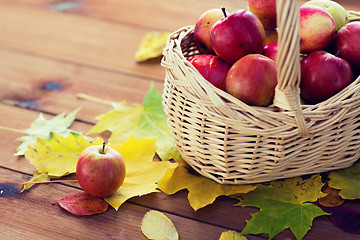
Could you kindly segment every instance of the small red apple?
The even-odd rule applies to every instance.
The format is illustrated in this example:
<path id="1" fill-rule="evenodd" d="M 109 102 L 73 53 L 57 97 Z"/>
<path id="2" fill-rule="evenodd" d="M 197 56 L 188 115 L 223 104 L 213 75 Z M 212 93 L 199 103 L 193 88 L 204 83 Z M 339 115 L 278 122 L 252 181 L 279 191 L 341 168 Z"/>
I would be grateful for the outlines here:
<path id="1" fill-rule="evenodd" d="M 248 0 L 248 2 L 249 10 L 253 13 L 259 18 L 263 25 L 265 29 L 275 29 L 277 25 L 276 18 L 276 0 Z"/>
<path id="2" fill-rule="evenodd" d="M 301 62 L 301 79 L 300 83 L 301 97 L 313 103 L 318 103 L 327 99 L 337 93 L 348 85 L 353 81 L 353 75 L 351 67 L 347 61 L 327 52 L 321 50 L 317 50 L 307 55 Z"/>
<path id="3" fill-rule="evenodd" d="M 225 62 L 220 58 L 217 56 L 208 54 L 204 54 L 202 55 L 198 55 L 193 57 L 189 59 L 189 61 L 199 72 L 202 76 L 216 87 L 222 90 L 225 90 L 225 81 L 227 73 L 231 66 L 231 65 Z"/>
<path id="4" fill-rule="evenodd" d="M 266 56 L 275 61 L 276 61 L 278 49 L 278 45 L 275 41 L 275 43 L 271 43 L 265 46 L 262 54 L 265 56 Z"/>
<path id="5" fill-rule="evenodd" d="M 120 187 L 124 180 L 126 171 L 125 164 L 124 160 L 118 151 L 108 146 L 102 145 L 95 145 L 88 147 L 80 154 L 76 169 L 77 180 L 84 191 L 93 196 L 98 197 L 105 197 L 110 195 L 116 191 Z"/>
<path id="6" fill-rule="evenodd" d="M 197 48 L 200 53 L 212 53 L 213 51 L 210 40 L 210 30 L 214 23 L 222 17 L 223 17 L 223 13 L 221 9 L 219 8 L 217 9 L 210 9 L 203 13 L 197 20 L 195 24 L 194 32 L 193 39 L 194 37 L 194 42 Z"/>
<path id="7" fill-rule="evenodd" d="M 303 53 L 308 53 L 312 51 L 319 50 L 326 48 L 332 41 L 335 35 L 335 23 L 333 18 L 328 12 L 321 8 L 316 6 L 309 5 L 305 5 L 300 7 L 300 51 Z"/>
<path id="8" fill-rule="evenodd" d="M 226 80 L 226 91 L 247 104 L 259 106 L 267 106 L 271 104 L 273 100 L 277 83 L 277 70 L 275 61 L 267 57 L 260 54 L 249 54 L 236 62 L 229 70 Z"/>
<path id="9" fill-rule="evenodd" d="M 349 62 L 353 69 L 356 74 L 360 74 L 360 22 L 352 22 L 345 25 L 340 29 L 335 38 L 335 52 L 339 57 L 344 59 Z"/>
<path id="10" fill-rule="evenodd" d="M 214 51 L 219 57 L 230 64 L 234 63 L 245 55 L 253 53 L 261 53 L 264 47 L 265 31 L 260 20 L 254 14 L 247 10 L 237 10 L 228 15 L 224 12 L 224 17 L 218 20 L 212 27 L 210 31 L 210 40 Z"/>

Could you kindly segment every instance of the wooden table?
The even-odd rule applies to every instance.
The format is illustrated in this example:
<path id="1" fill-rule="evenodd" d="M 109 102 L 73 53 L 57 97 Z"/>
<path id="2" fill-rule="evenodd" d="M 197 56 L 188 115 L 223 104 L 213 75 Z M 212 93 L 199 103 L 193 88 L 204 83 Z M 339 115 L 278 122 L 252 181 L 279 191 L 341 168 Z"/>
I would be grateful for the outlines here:
<path id="1" fill-rule="evenodd" d="M 112 107 L 79 99 L 75 96 L 81 92 L 100 98 L 117 102 L 122 101 L 141 103 L 152 81 L 160 92 L 163 88 L 164 70 L 160 65 L 158 59 L 140 64 L 135 62 L 134 54 L 145 34 L 152 30 L 172 31 L 184 26 L 193 24 L 199 15 L 207 9 L 225 6 L 229 11 L 247 7 L 247 1 L 183 0 L 96 0 L 70 1 L 38 0 L 0 0 L 0 108 L 1 116 L 0 125 L 20 129 L 27 129 L 41 111 L 49 118 L 64 111 L 68 113 L 80 106 L 82 110 L 77 114 L 77 119 L 72 128 L 79 131 L 86 132 L 96 123 L 95 116 L 107 112 Z M 67 194 L 81 191 L 78 185 L 57 184 L 42 184 L 20 195 L 8 196 L 0 196 L 0 239 L 146 239 L 140 229 L 141 221 L 145 213 L 152 208 L 161 211 L 172 220 L 178 231 L 181 239 L 218 239 L 221 233 L 229 229 L 240 231 L 244 228 L 246 222 L 257 209 L 234 207 L 235 200 L 229 198 L 221 197 L 212 205 L 194 212 L 187 201 L 187 192 L 183 191 L 171 196 L 160 192 L 130 199 L 117 211 L 111 208 L 106 213 L 87 217 L 77 217 L 60 208 L 56 203 L 59 199 Z M 0 185 L 10 185 L 21 190 L 21 183 L 29 180 L 35 168 L 23 157 L 13 156 L 20 142 L 16 140 L 22 133 L 0 130 Z M 313 227 L 304 239 L 338 239 L 347 240 L 360 239 L 360 235 L 355 235 L 338 230 L 325 216 L 314 219 Z M 339 1 L 349 9 L 360 11 L 360 3 L 355 0 Z M 295 239 L 291 231 L 287 230 L 278 235 L 274 239 Z M 250 239 L 267 239 L 266 235 L 246 236 Z"/>

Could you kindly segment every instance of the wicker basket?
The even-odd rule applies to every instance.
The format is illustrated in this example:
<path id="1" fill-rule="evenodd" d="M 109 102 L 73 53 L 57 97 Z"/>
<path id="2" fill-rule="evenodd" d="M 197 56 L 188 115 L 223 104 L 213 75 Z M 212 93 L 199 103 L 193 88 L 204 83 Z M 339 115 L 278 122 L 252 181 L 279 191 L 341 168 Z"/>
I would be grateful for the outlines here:
<path id="1" fill-rule="evenodd" d="M 168 122 L 177 146 L 185 161 L 201 174 L 223 184 L 245 184 L 261 182 L 327 171 L 351 166 L 360 157 L 360 76 L 353 83 L 331 98 L 316 105 L 301 105 L 299 92 L 300 70 L 299 39 L 299 14 L 297 0 L 277 0 L 278 26 L 278 83 L 273 105 L 266 107 L 258 107 L 250 106 L 211 85 L 186 59 L 198 53 L 192 41 L 193 26 L 185 27 L 171 34 L 163 53 L 162 65 L 166 68 L 166 72 L 163 95 L 163 103 Z M 352 19 L 357 19 L 356 13 L 352 13 Z"/>

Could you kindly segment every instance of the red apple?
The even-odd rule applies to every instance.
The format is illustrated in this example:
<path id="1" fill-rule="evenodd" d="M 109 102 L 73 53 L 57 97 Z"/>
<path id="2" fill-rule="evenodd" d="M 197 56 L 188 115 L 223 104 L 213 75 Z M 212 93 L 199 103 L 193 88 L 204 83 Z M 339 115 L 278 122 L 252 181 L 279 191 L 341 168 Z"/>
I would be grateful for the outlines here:
<path id="1" fill-rule="evenodd" d="M 302 98 L 313 103 L 318 103 L 329 98 L 337 93 L 353 81 L 353 75 L 351 67 L 347 61 L 327 52 L 321 50 L 317 50 L 307 55 L 301 62 L 301 76 L 300 89 Z"/>
<path id="2" fill-rule="evenodd" d="M 342 27 L 339 31 L 335 38 L 335 49 L 336 53 L 339 57 L 344 59 L 348 61 L 352 67 L 354 72 L 359 75 L 360 71 L 360 22 L 351 22 Z"/>
<path id="3" fill-rule="evenodd" d="M 77 179 L 80 185 L 85 192 L 96 197 L 105 197 L 110 195 L 114 192 L 120 187 L 124 180 L 126 171 L 125 163 L 122 157 L 119 152 L 109 146 L 105 146 L 105 142 L 104 145 L 95 145 L 88 147 L 80 154 L 76 169 Z"/>
<path id="4" fill-rule="evenodd" d="M 261 53 L 264 47 L 265 31 L 260 20 L 252 13 L 247 10 L 237 10 L 228 15 L 224 14 L 224 17 L 218 20 L 213 26 L 210 31 L 210 38 L 212 46 L 216 54 L 225 61 L 232 64 L 247 54 L 256 53 Z"/>
<path id="5" fill-rule="evenodd" d="M 276 61 L 278 49 L 278 45 L 275 41 L 275 43 L 271 43 L 265 46 L 262 54 L 265 56 L 266 56 L 275 61 Z"/>
<path id="6" fill-rule="evenodd" d="M 263 25 L 265 29 L 275 29 L 277 25 L 276 18 L 276 0 L 248 0 L 248 2 L 249 10 L 253 13 L 259 18 Z"/>
<path id="7" fill-rule="evenodd" d="M 204 54 L 205 55 L 200 55 L 190 58 L 189 61 L 199 72 L 202 76 L 216 87 L 222 90 L 225 90 L 225 81 L 227 73 L 231 66 L 231 65 L 225 62 L 220 58 L 219 57 L 214 55 Z"/>
<path id="8" fill-rule="evenodd" d="M 226 80 L 226 91 L 239 99 L 249 105 L 266 106 L 270 105 L 273 100 L 277 83 L 277 70 L 275 61 L 267 57 L 260 54 L 249 54 L 236 62 L 229 70 Z"/>
<path id="9" fill-rule="evenodd" d="M 222 10 L 218 8 L 219 9 L 212 9 L 208 10 L 201 15 L 197 20 L 195 24 L 194 35 L 193 34 L 194 42 L 195 44 L 200 53 L 209 53 L 213 52 L 210 40 L 210 30 L 214 23 L 222 17 L 224 16 Z"/>
<path id="10" fill-rule="evenodd" d="M 333 18 L 328 12 L 321 8 L 316 6 L 309 5 L 300 6 L 300 51 L 303 53 L 308 53 L 315 50 L 320 50 L 326 48 L 330 44 L 333 39 L 335 35 L 335 23 Z"/>

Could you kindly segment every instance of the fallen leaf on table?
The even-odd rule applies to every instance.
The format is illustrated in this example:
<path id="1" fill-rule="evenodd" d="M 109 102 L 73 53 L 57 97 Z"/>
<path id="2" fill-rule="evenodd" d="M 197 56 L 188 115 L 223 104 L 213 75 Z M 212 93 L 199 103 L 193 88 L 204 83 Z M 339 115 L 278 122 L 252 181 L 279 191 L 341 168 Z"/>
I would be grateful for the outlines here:
<path id="1" fill-rule="evenodd" d="M 149 210 L 145 215 L 142 220 L 141 229 L 144 235 L 149 239 L 175 240 L 179 239 L 177 231 L 175 227 L 169 218 L 162 213 L 158 211 L 154 210 Z"/>
<path id="2" fill-rule="evenodd" d="M 155 139 L 142 138 L 138 139 L 133 136 L 131 136 L 126 142 L 121 145 L 111 146 L 115 149 L 123 156 L 126 166 L 126 175 L 123 183 L 117 191 L 105 199 L 109 204 L 117 210 L 126 200 L 136 196 L 140 196 L 154 192 L 158 192 L 157 187 L 158 182 L 165 174 L 168 168 L 174 167 L 175 164 L 168 161 L 153 162 L 156 148 L 155 145 Z"/>
<path id="3" fill-rule="evenodd" d="M 251 185 L 223 185 L 216 182 L 212 180 L 200 175 L 193 170 L 185 162 L 181 162 L 174 170 L 174 168 L 168 169 L 165 176 L 160 180 L 158 184 L 158 188 L 162 191 L 167 194 L 173 194 L 179 191 L 184 189 L 188 189 L 188 199 L 191 206 L 195 211 L 201 208 L 213 203 L 217 197 L 223 195 L 227 196 L 242 193 L 246 193 L 255 189 L 255 186 Z"/>
<path id="4" fill-rule="evenodd" d="M 69 212 L 75 215 L 83 216 L 86 215 L 91 215 L 105 212 L 108 208 L 108 203 L 103 200 L 105 199 L 96 197 L 90 195 L 85 192 L 79 192 L 81 193 L 76 193 L 67 195 L 62 198 L 58 201 L 58 204 L 63 208 Z"/>
<path id="5" fill-rule="evenodd" d="M 143 105 L 135 104 L 131 106 L 127 106 L 125 102 L 122 102 L 115 105 L 113 110 L 112 110 L 95 118 L 99 121 L 96 124 L 87 134 L 100 133 L 106 131 L 112 131 L 109 140 L 113 145 L 118 145 L 124 143 L 132 134 L 137 138 L 156 138 L 156 152 L 162 160 L 168 160 L 172 158 L 172 156 L 180 156 L 170 132 L 162 105 L 162 95 L 156 89 L 153 84 L 152 84 L 143 101 Z"/>
<path id="6" fill-rule="evenodd" d="M 57 115 L 49 120 L 45 119 L 45 118 L 41 112 L 37 119 L 31 124 L 30 128 L 23 130 L 23 132 L 28 135 L 18 138 L 22 142 L 20 146 L 19 146 L 15 155 L 24 155 L 27 150 L 29 146 L 36 144 L 36 138 L 48 138 L 50 132 L 55 132 L 61 136 L 65 137 L 71 132 L 76 132 L 69 129 L 75 119 L 77 113 L 80 111 L 80 107 L 67 115 L 64 113 Z"/>
<path id="7" fill-rule="evenodd" d="M 328 214 L 310 202 L 314 202 L 318 199 L 326 195 L 320 191 L 324 185 L 321 181 L 321 176 L 317 174 L 308 179 L 304 180 L 300 177 L 270 182 L 269 186 L 258 184 L 255 190 L 238 196 L 240 201 L 238 205 L 243 207 L 250 206 L 260 208 L 260 211 L 252 215 L 252 219 L 249 220 L 241 233 L 244 234 L 259 234 L 263 233 L 268 234 L 270 239 L 289 227 L 297 239 L 302 239 L 310 228 L 315 217 Z"/>
<path id="8" fill-rule="evenodd" d="M 80 153 L 87 147 L 91 145 L 102 145 L 103 141 L 101 138 L 95 138 L 91 143 L 80 134 L 74 133 L 69 133 L 66 138 L 54 132 L 51 132 L 48 138 L 37 138 L 36 144 L 29 147 L 25 154 L 25 158 L 29 160 L 31 164 L 35 166 L 39 174 L 43 173 L 47 173 L 51 177 L 59 177 L 64 176 L 68 174 L 76 172 L 76 166 Z"/>
<path id="9" fill-rule="evenodd" d="M 318 199 L 319 204 L 326 207 L 334 207 L 339 206 L 344 203 L 344 199 L 339 195 L 340 190 L 328 187 L 322 191 L 328 195 Z"/>
<path id="10" fill-rule="evenodd" d="M 340 189 L 339 195 L 343 198 L 346 199 L 360 199 L 360 162 L 357 162 L 352 166 L 348 168 L 340 170 L 330 172 L 328 178 L 329 176 L 329 186 L 336 189 Z"/>
<path id="11" fill-rule="evenodd" d="M 240 233 L 232 230 L 228 230 L 230 231 L 223 232 L 220 237 L 219 240 L 247 240 L 247 238 Z"/>
<path id="12" fill-rule="evenodd" d="M 146 34 L 143 39 L 139 47 L 139 48 L 135 54 L 135 59 L 137 62 L 141 62 L 154 58 L 161 57 L 162 55 L 163 50 L 166 45 L 167 38 L 170 33 L 171 32 L 160 32 L 154 31 Z"/>
<path id="13" fill-rule="evenodd" d="M 40 173 L 36 171 L 33 174 L 33 176 L 29 182 L 29 183 L 24 184 L 23 187 L 22 191 L 20 192 L 26 191 L 24 190 L 28 189 L 34 185 L 35 184 L 30 182 L 46 182 L 50 181 L 50 178 L 48 174 L 46 173 Z"/>

